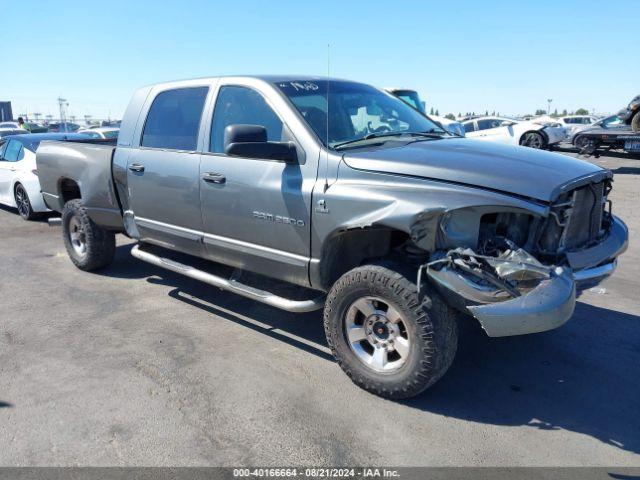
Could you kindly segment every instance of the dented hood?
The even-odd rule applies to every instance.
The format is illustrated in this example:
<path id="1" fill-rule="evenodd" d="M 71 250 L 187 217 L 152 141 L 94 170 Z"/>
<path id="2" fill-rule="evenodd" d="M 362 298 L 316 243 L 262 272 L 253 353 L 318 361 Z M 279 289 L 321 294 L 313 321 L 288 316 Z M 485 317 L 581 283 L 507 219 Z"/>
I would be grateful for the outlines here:
<path id="1" fill-rule="evenodd" d="M 348 166 L 357 169 L 412 176 L 459 183 L 506 192 L 550 202 L 559 187 L 576 179 L 604 170 L 588 162 L 564 155 L 523 147 L 511 146 L 464 138 L 447 139 L 420 141 L 394 146 L 390 143 L 375 149 L 361 149 L 345 152 L 344 160 Z"/>

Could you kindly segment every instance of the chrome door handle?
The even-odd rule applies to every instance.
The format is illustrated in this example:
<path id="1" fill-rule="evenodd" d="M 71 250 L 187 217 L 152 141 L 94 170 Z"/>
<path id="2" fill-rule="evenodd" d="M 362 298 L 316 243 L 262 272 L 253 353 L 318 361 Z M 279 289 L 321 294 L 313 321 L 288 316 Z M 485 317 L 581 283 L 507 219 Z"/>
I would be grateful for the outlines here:
<path id="1" fill-rule="evenodd" d="M 223 184 L 227 181 L 225 175 L 219 173 L 211 172 L 207 172 L 202 174 L 202 179 L 206 182 L 218 184 Z"/>
<path id="2" fill-rule="evenodd" d="M 145 168 L 144 165 L 135 163 L 128 166 L 129 170 L 135 172 L 144 172 Z"/>

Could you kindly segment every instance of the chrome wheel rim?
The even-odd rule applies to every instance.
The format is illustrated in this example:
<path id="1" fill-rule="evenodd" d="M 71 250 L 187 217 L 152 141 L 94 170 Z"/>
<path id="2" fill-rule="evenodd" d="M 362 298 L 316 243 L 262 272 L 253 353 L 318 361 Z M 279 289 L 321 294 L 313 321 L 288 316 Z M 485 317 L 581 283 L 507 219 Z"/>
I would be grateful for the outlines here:
<path id="1" fill-rule="evenodd" d="M 344 322 L 346 341 L 359 360 L 366 366 L 374 371 L 388 373 L 396 371 L 404 365 L 409 357 L 411 346 L 411 339 L 406 320 L 397 308 L 381 298 L 373 296 L 367 296 L 357 300 L 348 308 Z"/>
<path id="2" fill-rule="evenodd" d="M 69 236 L 70 242 L 74 250 L 78 255 L 83 256 L 86 254 L 87 247 L 86 246 L 86 234 L 82 223 L 74 215 L 69 221 Z"/>
<path id="3" fill-rule="evenodd" d="M 537 149 L 541 149 L 543 145 L 543 143 L 542 139 L 540 135 L 536 133 L 528 133 L 527 135 L 526 133 L 523 143 L 523 145 L 528 147 Z"/>
<path id="4" fill-rule="evenodd" d="M 30 210 L 30 205 L 27 193 L 22 186 L 17 186 L 16 191 L 15 198 L 17 207 L 19 214 L 23 217 L 28 217 Z"/>

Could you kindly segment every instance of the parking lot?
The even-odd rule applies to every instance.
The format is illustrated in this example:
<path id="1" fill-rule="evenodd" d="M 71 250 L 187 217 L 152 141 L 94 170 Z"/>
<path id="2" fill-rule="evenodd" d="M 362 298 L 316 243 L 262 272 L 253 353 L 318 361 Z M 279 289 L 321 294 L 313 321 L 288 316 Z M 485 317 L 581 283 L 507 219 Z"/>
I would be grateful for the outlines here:
<path id="1" fill-rule="evenodd" d="M 590 160 L 614 171 L 613 210 L 629 225 L 631 242 L 615 276 L 582 295 L 573 319 L 558 330 L 529 336 L 489 339 L 470 318 L 459 318 L 461 343 L 453 367 L 437 385 L 411 401 L 390 403 L 354 386 L 334 362 L 325 342 L 320 312 L 298 315 L 276 310 L 143 263 L 128 255 L 132 242 L 121 236 L 115 263 L 99 274 L 84 273 L 73 267 L 64 250 L 59 227 L 49 227 L 46 221 L 24 222 L 12 209 L 0 208 L 0 296 L 0 464 L 5 465 L 474 465 L 579 466 L 640 464 L 640 280 L 640 248 L 635 240 L 640 226 L 640 160 L 612 155 Z"/>

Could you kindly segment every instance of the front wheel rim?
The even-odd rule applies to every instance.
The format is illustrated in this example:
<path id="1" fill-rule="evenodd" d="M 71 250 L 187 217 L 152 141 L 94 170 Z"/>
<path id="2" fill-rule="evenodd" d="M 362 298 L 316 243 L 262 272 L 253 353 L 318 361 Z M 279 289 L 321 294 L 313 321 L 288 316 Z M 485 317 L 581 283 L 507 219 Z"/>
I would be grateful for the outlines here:
<path id="1" fill-rule="evenodd" d="M 73 249 L 80 256 L 85 256 L 87 248 L 86 243 L 86 233 L 82 224 L 75 215 L 69 221 L 69 239 Z"/>
<path id="2" fill-rule="evenodd" d="M 22 186 L 18 186 L 16 189 L 16 203 L 19 214 L 23 217 L 28 217 L 30 212 L 30 206 L 27 194 Z"/>
<path id="3" fill-rule="evenodd" d="M 542 148 L 543 143 L 540 135 L 534 133 L 530 133 L 525 136 L 525 138 L 523 144 L 528 147 L 538 149 Z"/>
<path id="4" fill-rule="evenodd" d="M 379 297 L 367 296 L 356 300 L 347 310 L 344 323 L 346 340 L 350 348 L 363 365 L 377 372 L 388 373 L 397 371 L 404 366 L 408 359 L 411 349 L 411 338 L 406 320 L 399 310 L 388 302 Z"/>

